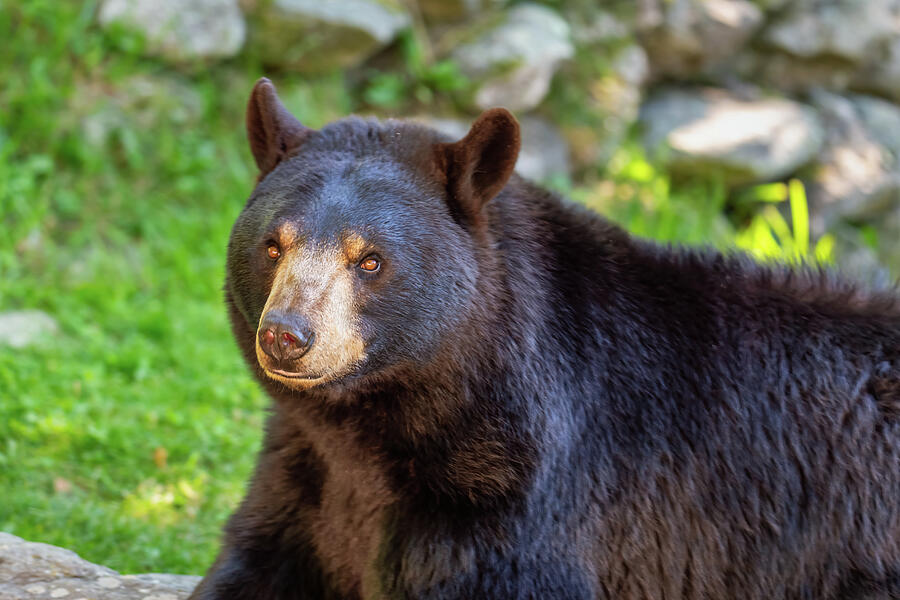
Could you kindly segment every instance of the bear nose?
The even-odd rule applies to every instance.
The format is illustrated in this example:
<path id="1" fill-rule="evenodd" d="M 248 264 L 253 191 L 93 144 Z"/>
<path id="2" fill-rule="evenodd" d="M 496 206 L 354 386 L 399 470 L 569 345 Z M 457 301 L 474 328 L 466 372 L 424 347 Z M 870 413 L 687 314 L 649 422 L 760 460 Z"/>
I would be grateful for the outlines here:
<path id="1" fill-rule="evenodd" d="M 308 352 L 314 341 L 315 335 L 310 328 L 306 319 L 298 315 L 289 314 L 278 311 L 270 311 L 263 318 L 259 327 L 258 338 L 261 350 L 274 359 L 281 361 L 290 361 L 298 359 Z"/>

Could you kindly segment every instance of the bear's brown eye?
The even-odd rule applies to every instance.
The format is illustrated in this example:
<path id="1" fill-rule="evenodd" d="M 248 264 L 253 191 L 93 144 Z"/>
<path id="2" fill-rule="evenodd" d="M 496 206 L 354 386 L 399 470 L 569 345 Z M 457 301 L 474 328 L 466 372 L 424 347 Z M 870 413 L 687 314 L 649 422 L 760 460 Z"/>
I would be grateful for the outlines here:
<path id="1" fill-rule="evenodd" d="M 267 256 L 273 260 L 277 260 L 281 256 L 281 252 L 278 246 L 274 243 L 270 243 L 267 248 Z"/>
<path id="2" fill-rule="evenodd" d="M 379 270 L 380 266 L 380 263 L 376 257 L 370 256 L 365 259 L 359 264 L 359 268 L 366 272 L 373 273 Z"/>

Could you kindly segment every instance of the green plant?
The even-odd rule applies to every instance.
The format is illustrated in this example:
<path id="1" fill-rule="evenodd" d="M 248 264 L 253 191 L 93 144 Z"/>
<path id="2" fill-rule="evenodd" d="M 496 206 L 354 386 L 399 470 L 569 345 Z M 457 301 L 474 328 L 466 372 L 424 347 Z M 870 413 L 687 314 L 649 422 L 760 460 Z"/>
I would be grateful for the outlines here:
<path id="1" fill-rule="evenodd" d="M 777 183 L 757 186 L 751 191 L 754 197 L 765 204 L 760 212 L 755 215 L 745 229 L 739 231 L 735 239 L 737 246 L 762 259 L 772 259 L 793 262 L 811 262 L 832 263 L 835 241 L 833 236 L 829 234 L 824 235 L 811 247 L 810 242 L 809 215 L 806 192 L 803 183 L 793 178 L 787 184 Z M 775 205 L 786 201 L 790 204 L 791 224 L 790 226 Z"/>
<path id="2" fill-rule="evenodd" d="M 378 108 L 395 110 L 404 106 L 412 99 L 426 105 L 432 103 L 437 96 L 448 99 L 454 94 L 465 89 L 471 84 L 460 71 L 457 64 L 449 59 L 434 60 L 431 55 L 430 51 L 426 51 L 426 42 L 412 30 L 408 30 L 399 36 L 398 45 L 403 66 L 402 71 L 371 69 L 362 87 L 362 97 L 366 103 Z"/>

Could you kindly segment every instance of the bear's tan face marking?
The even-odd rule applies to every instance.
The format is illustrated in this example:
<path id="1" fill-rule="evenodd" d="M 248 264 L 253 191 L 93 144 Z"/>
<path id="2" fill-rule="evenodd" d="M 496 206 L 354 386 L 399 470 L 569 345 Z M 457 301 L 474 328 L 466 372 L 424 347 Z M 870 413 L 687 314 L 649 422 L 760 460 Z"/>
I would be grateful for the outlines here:
<path id="1" fill-rule="evenodd" d="M 309 351 L 293 364 L 291 371 L 300 377 L 286 377 L 274 371 L 286 371 L 276 367 L 256 342 L 257 360 L 268 376 L 292 388 L 305 389 L 333 380 L 350 373 L 365 359 L 365 344 L 360 334 L 355 297 L 357 262 L 368 247 L 363 238 L 353 233 L 342 236 L 341 244 L 311 243 L 300 238 L 295 227 L 285 224 L 276 231 L 276 240 L 280 248 L 272 285 L 260 321 L 272 310 L 299 315 L 306 319 L 315 335 L 315 340 Z"/>

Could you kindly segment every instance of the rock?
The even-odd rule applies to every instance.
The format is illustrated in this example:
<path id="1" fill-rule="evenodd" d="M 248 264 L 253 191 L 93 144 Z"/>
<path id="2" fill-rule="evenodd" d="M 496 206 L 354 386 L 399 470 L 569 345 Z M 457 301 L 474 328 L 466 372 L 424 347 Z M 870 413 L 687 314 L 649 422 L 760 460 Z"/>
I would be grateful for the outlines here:
<path id="1" fill-rule="evenodd" d="M 809 0 L 796 0 L 785 7 L 760 37 L 760 45 L 746 56 L 742 56 L 735 69 L 739 76 L 792 92 L 804 92 L 811 87 L 824 87 L 833 91 L 852 89 L 878 93 L 900 100 L 900 0 L 832 0 L 828 2 Z"/>
<path id="2" fill-rule="evenodd" d="M 429 126 L 446 135 L 452 140 L 456 140 L 460 139 L 466 135 L 469 129 L 471 123 L 465 120 L 453 118 L 447 118 L 427 116 L 420 116 L 415 119 Z"/>
<path id="3" fill-rule="evenodd" d="M 636 44 L 630 44 L 610 51 L 610 68 L 608 72 L 579 86 L 577 92 L 580 111 L 585 117 L 581 123 L 569 123 L 563 131 L 569 145 L 576 168 L 591 168 L 606 162 L 621 145 L 638 116 L 643 94 L 643 87 L 649 74 L 648 58 L 642 47 Z"/>
<path id="4" fill-rule="evenodd" d="M 819 90 L 812 97 L 825 125 L 826 141 L 819 158 L 820 166 L 809 186 L 811 221 L 814 233 L 821 233 L 831 228 L 837 219 L 860 221 L 877 218 L 893 206 L 900 206 L 900 171 L 898 167 L 898 153 L 900 149 L 900 139 L 892 137 L 900 131 L 900 109 L 873 98 L 861 97 L 845 97 Z"/>
<path id="5" fill-rule="evenodd" d="M 557 128 L 547 121 L 536 117 L 527 116 L 520 118 L 522 145 L 515 169 L 521 175 L 526 178 L 538 181 L 546 181 L 555 177 L 568 177 L 571 170 L 568 145 Z"/>
<path id="6" fill-rule="evenodd" d="M 39 310 L 23 310 L 0 313 L 0 346 L 8 346 L 17 349 L 46 342 L 46 338 L 55 338 L 59 332 L 58 323 L 49 315 Z"/>
<path id="7" fill-rule="evenodd" d="M 857 75 L 859 67 L 850 61 L 833 56 L 817 56 L 808 58 L 798 57 L 770 48 L 749 48 L 736 57 L 732 64 L 734 74 L 746 81 L 752 81 L 790 93 L 804 94 L 811 88 L 823 88 L 835 91 L 847 90 Z"/>
<path id="8" fill-rule="evenodd" d="M 188 2 L 177 0 L 104 0 L 99 11 L 99 21 L 105 29 L 118 24 L 140 31 L 147 41 L 146 53 L 176 62 L 208 58 L 212 59 L 232 57 L 240 51 L 245 37 L 245 23 L 236 0 L 192 0 Z"/>
<path id="9" fill-rule="evenodd" d="M 572 28 L 572 38 L 579 47 L 603 45 L 625 41 L 632 39 L 633 27 L 631 20 L 613 12 L 600 7 L 593 3 L 570 3 L 565 6 L 565 18 Z"/>
<path id="10" fill-rule="evenodd" d="M 715 70 L 742 49 L 752 36 L 763 23 L 763 13 L 754 3 L 747 0 L 644 0 L 642 8 L 643 13 L 638 19 L 640 40 L 647 51 L 655 76 L 690 77 Z"/>
<path id="11" fill-rule="evenodd" d="M 862 122 L 875 140 L 883 146 L 891 155 L 895 163 L 900 162 L 900 109 L 897 105 L 878 98 L 856 94 L 850 97 Z"/>
<path id="12" fill-rule="evenodd" d="M 549 8 L 534 4 L 518 4 L 507 11 L 498 22 L 492 24 L 473 40 L 460 45 L 452 54 L 463 72 L 476 83 L 473 102 L 479 108 L 483 109 L 502 105 L 514 111 L 527 111 L 537 106 L 547 94 L 552 78 L 561 62 L 572 57 L 574 53 L 569 26 L 559 15 Z"/>
<path id="13" fill-rule="evenodd" d="M 259 4 L 254 14 L 256 22 L 252 40 L 265 63 L 305 73 L 319 73 L 357 66 L 377 51 L 392 42 L 399 32 L 411 24 L 410 16 L 396 0 L 274 0 Z"/>
<path id="14" fill-rule="evenodd" d="M 71 551 L 45 544 L 29 542 L 7 533 L 0 533 L 0 598 L 7 600 L 36 600 L 55 598 L 105 600 L 180 600 L 187 597 L 201 578 L 194 576 L 162 575 L 153 574 L 141 575 L 121 575 L 110 569 L 85 561 Z"/>
<path id="15" fill-rule="evenodd" d="M 839 224 L 830 231 L 835 239 L 835 265 L 840 272 L 853 279 L 877 286 L 885 286 L 891 284 L 892 278 L 889 267 L 882 261 L 878 251 L 866 242 L 858 229 L 844 224 Z M 899 267 L 895 260 L 895 269 Z M 895 273 L 900 274 L 898 269 Z"/>
<path id="16" fill-rule="evenodd" d="M 866 64 L 854 71 L 852 81 L 854 88 L 864 91 L 868 91 L 883 95 L 896 101 L 900 101 L 900 33 L 896 33 L 892 40 L 879 50 L 871 53 Z"/>
<path id="17" fill-rule="evenodd" d="M 765 11 L 768 12 L 776 12 L 780 10 L 796 0 L 755 0 L 755 4 Z"/>
<path id="18" fill-rule="evenodd" d="M 83 135 L 83 140 L 89 144 L 100 147 L 106 144 L 111 133 L 121 128 L 134 128 L 151 129 L 165 122 L 181 124 L 196 120 L 202 115 L 204 104 L 202 98 L 195 88 L 178 76 L 162 74 L 156 75 L 140 74 L 128 77 L 115 83 L 101 82 L 92 79 L 78 84 L 76 93 L 72 94 L 68 109 L 67 116 L 77 121 Z"/>
<path id="19" fill-rule="evenodd" d="M 418 6 L 424 17 L 430 22 L 455 22 L 475 17 L 501 6 L 500 0 L 418 0 Z"/>
<path id="20" fill-rule="evenodd" d="M 650 153 L 665 162 L 674 173 L 718 172 L 730 186 L 781 179 L 792 173 L 815 157 L 823 144 L 824 132 L 818 118 L 812 109 L 789 100 L 777 98 L 743 99 L 722 90 L 708 89 L 697 90 L 669 89 L 656 95 L 641 108 L 641 119 L 645 126 L 644 140 Z"/>
<path id="21" fill-rule="evenodd" d="M 896 197 L 893 210 L 878 222 L 872 224 L 877 238 L 877 252 L 880 262 L 887 266 L 894 281 L 900 283 L 900 198 Z"/>
<path id="22" fill-rule="evenodd" d="M 768 27 L 763 37 L 766 43 L 789 54 L 804 58 L 828 56 L 841 58 L 856 63 L 862 63 L 880 42 L 895 38 L 900 32 L 900 22 L 898 18 L 899 0 L 839 0 L 831 2 L 797 2 L 780 18 Z"/>
<path id="23" fill-rule="evenodd" d="M 522 145 L 515 169 L 518 174 L 526 178 L 539 181 L 545 180 L 558 176 L 568 176 L 571 170 L 567 143 L 557 129 L 550 123 L 540 118 L 529 116 L 525 116 L 519 119 L 521 129 Z M 456 140 L 465 136 L 471 126 L 468 121 L 452 118 L 437 118 L 424 116 L 417 119 Z"/>

